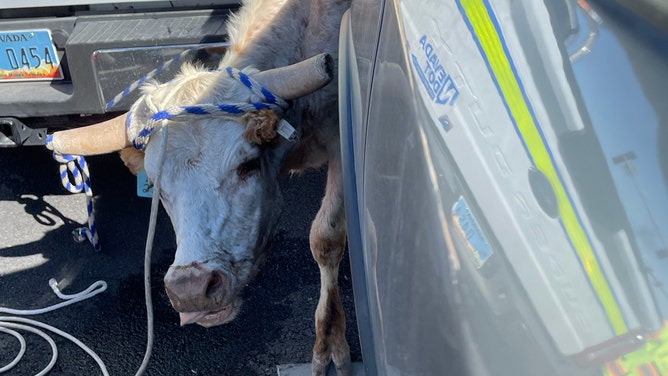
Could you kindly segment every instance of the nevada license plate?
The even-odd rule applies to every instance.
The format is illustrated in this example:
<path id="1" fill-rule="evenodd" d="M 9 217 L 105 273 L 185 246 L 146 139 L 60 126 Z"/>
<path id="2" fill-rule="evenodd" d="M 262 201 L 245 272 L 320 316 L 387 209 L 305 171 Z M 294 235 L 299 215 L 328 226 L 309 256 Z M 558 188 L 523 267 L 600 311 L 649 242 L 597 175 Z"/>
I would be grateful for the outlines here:
<path id="1" fill-rule="evenodd" d="M 473 214 L 464 198 L 460 197 L 458 201 L 452 206 L 452 217 L 460 235 L 466 243 L 468 250 L 471 255 L 476 266 L 479 268 L 489 259 L 493 252 L 478 222 Z"/>
<path id="2" fill-rule="evenodd" d="M 64 77 L 54 45 L 49 30 L 22 30 L 18 31 L 0 31 L 0 81 L 53 80 L 60 80 Z"/>

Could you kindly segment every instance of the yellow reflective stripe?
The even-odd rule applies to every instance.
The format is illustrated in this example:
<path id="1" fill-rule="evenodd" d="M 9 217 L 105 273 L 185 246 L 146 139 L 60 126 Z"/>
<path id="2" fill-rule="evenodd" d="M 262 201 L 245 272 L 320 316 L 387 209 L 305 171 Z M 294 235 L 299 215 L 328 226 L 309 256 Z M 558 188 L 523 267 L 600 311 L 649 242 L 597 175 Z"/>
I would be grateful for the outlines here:
<path id="1" fill-rule="evenodd" d="M 460 8 L 486 59 L 511 116 L 514 120 L 518 131 L 537 169 L 546 176 L 555 193 L 558 205 L 558 211 L 564 228 L 604 309 L 615 334 L 620 335 L 628 330 L 613 295 L 594 255 L 590 244 L 558 175 L 556 169 L 531 113 L 511 64 L 510 58 L 505 52 L 501 38 L 487 10 L 484 0 L 459 0 Z"/>

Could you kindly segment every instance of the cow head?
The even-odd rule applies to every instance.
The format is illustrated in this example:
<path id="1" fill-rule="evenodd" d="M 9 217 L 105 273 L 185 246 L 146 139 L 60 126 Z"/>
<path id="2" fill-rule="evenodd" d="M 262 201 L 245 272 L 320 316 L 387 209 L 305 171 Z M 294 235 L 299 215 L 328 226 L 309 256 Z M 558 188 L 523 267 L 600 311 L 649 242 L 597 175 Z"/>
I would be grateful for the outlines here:
<path id="1" fill-rule="evenodd" d="M 285 152 L 290 148 L 288 142 L 247 136 L 248 122 L 275 123 L 275 119 L 263 119 L 264 115 L 234 118 L 207 117 L 169 125 L 166 154 L 160 159 L 161 132 L 154 132 L 143 153 L 126 149 L 130 145 L 125 128 L 128 114 L 93 126 L 54 133 L 52 144 L 54 151 L 65 154 L 98 154 L 122 149 L 125 162 L 134 172 L 144 168 L 150 181 L 155 179 L 158 169 L 162 169 L 160 198 L 171 219 L 176 234 L 177 248 L 174 261 L 164 279 L 167 293 L 174 308 L 181 314 L 181 324 L 196 323 L 207 327 L 231 321 L 241 307 L 240 292 L 253 277 L 266 259 L 266 252 L 278 222 L 281 198 L 277 178 Z M 171 107 L 201 103 L 214 103 L 258 101 L 257 96 L 236 80 L 222 73 L 186 68 L 178 77 L 164 85 L 151 84 L 144 87 L 144 96 L 134 105 L 130 123 L 150 118 L 155 111 Z M 287 100 L 295 99 L 318 89 L 331 80 L 333 63 L 330 55 L 321 55 L 295 65 L 250 75 L 274 94 Z"/>

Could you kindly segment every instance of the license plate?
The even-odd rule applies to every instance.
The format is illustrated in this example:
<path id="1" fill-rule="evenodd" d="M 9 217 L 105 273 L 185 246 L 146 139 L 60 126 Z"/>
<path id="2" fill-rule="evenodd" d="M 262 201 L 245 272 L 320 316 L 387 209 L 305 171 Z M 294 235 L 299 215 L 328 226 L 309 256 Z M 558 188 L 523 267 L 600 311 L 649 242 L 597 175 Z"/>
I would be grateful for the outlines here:
<path id="1" fill-rule="evenodd" d="M 0 31 L 0 82 L 5 81 L 60 80 L 64 77 L 54 45 L 49 30 L 23 30 L 19 31 Z"/>
<path id="2" fill-rule="evenodd" d="M 476 266 L 479 268 L 489 259 L 493 252 L 478 222 L 469 208 L 465 199 L 461 196 L 452 208 L 452 216 L 456 227 L 460 235 L 466 243 L 468 251 L 471 255 Z"/>

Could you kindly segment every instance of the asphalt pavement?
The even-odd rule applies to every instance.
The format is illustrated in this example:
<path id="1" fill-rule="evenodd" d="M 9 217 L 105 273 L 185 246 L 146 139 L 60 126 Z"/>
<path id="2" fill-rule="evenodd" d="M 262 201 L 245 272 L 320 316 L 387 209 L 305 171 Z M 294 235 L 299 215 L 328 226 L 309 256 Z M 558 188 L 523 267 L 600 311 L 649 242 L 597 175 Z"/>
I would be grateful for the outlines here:
<path id="1" fill-rule="evenodd" d="M 41 308 L 60 302 L 48 286 L 48 280 L 55 277 L 64 293 L 80 292 L 99 279 L 108 283 L 108 290 L 88 300 L 52 312 L 30 317 L 70 333 L 100 355 L 111 375 L 134 375 L 142 360 L 146 344 L 146 325 L 143 288 L 143 255 L 151 200 L 135 196 L 135 180 L 116 155 L 89 157 L 97 219 L 103 250 L 97 254 L 88 243 L 74 243 L 70 232 L 86 222 L 85 197 L 81 194 L 70 194 L 60 186 L 57 164 L 45 149 L 37 147 L 15 149 L 0 149 L 0 300 L 0 307 L 23 309 Z M 308 231 L 321 199 L 325 183 L 323 170 L 281 179 L 286 205 L 278 234 L 265 267 L 244 292 L 244 306 L 236 320 L 227 325 L 206 329 L 196 325 L 180 327 L 177 313 L 170 307 L 162 279 L 174 256 L 175 239 L 169 219 L 163 209 L 159 212 L 151 275 L 155 322 L 155 345 L 146 375 L 276 375 L 276 365 L 309 362 L 314 338 L 313 318 L 319 291 L 319 273 L 308 247 Z M 85 352 L 61 337 L 54 336 L 59 352 L 58 360 L 50 375 L 101 375 L 95 363 Z M 8 375 L 34 375 L 49 362 L 51 351 L 44 339 L 22 330 L 29 345 L 23 359 Z M 361 361 L 348 260 L 345 256 L 341 266 L 340 286 L 347 317 L 347 337 L 351 347 L 353 361 Z M 19 343 L 14 337 L 0 333 L 0 368 L 11 361 L 19 350 Z"/>

